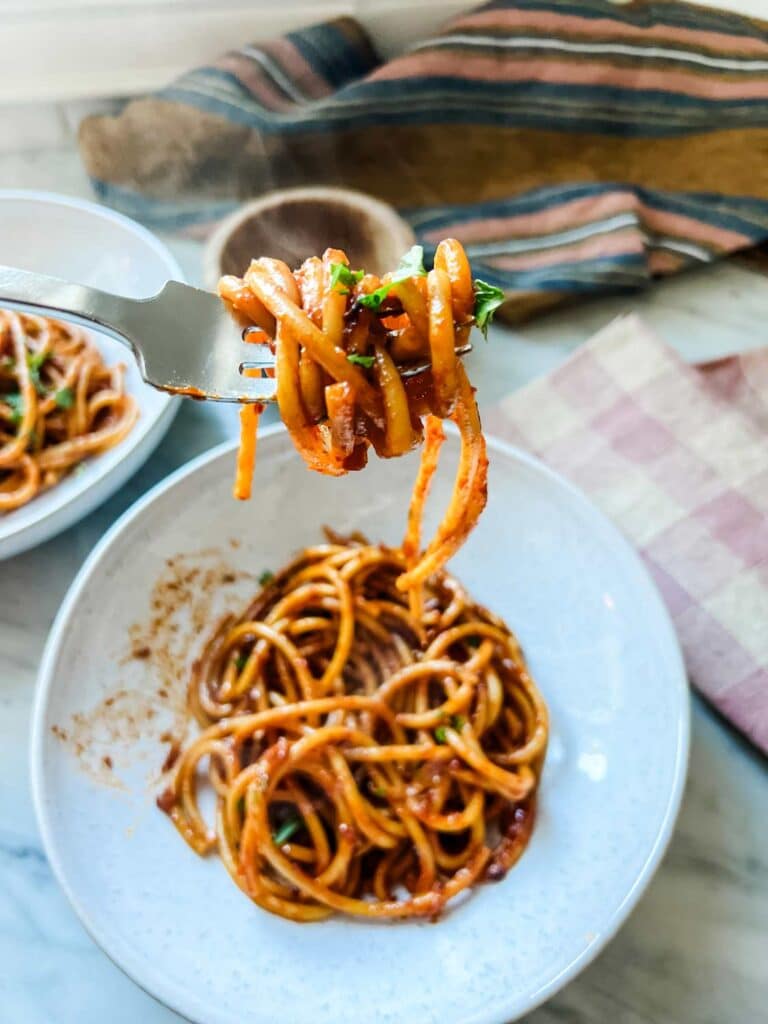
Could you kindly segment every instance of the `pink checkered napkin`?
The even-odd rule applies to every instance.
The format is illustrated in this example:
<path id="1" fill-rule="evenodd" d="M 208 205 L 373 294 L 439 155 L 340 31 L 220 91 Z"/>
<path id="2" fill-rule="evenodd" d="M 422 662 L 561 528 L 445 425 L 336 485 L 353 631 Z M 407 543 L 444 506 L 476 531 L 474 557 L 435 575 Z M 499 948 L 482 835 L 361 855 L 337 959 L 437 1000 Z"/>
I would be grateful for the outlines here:
<path id="1" fill-rule="evenodd" d="M 583 489 L 636 545 L 665 599 L 676 626 L 693 684 L 758 746 L 768 753 L 768 350 L 694 367 L 688 366 L 635 315 L 616 320 L 590 340 L 564 366 L 505 399 L 484 417 L 484 426 L 494 434 L 531 451 Z"/>

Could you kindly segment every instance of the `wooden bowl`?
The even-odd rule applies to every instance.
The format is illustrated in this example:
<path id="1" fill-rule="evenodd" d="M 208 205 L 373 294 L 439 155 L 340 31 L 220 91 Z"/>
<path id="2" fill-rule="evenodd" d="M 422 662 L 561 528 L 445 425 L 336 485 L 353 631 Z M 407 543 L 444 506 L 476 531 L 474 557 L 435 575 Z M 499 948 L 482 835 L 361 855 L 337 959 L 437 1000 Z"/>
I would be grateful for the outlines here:
<path id="1" fill-rule="evenodd" d="M 412 229 L 389 205 L 362 193 L 340 188 L 317 186 L 271 192 L 243 206 L 222 222 L 208 241 L 204 254 L 204 274 L 206 286 L 214 291 L 220 276 L 227 274 L 242 275 L 253 258 L 264 256 L 282 259 L 293 269 L 309 256 L 320 256 L 328 246 L 344 249 L 352 267 L 379 274 L 394 269 L 401 257 L 416 241 Z"/>

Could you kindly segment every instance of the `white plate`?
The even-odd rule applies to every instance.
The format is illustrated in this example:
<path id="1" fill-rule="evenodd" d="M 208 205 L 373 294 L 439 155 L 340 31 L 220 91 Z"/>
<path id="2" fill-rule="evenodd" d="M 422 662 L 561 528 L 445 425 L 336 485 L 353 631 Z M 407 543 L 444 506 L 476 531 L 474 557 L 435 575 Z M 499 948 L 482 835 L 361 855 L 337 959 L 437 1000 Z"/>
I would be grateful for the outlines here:
<path id="1" fill-rule="evenodd" d="M 158 292 L 168 279 L 184 280 L 177 264 L 163 244 L 139 224 L 96 204 L 53 194 L 19 190 L 0 190 L 0 263 L 91 285 L 129 297 L 142 298 Z M 108 363 L 122 362 L 127 366 L 126 387 L 139 403 L 140 419 L 122 443 L 83 464 L 83 469 L 19 509 L 0 516 L 0 559 L 7 558 L 44 541 L 81 519 L 110 496 L 147 459 L 171 423 L 179 401 L 144 385 L 129 351 L 118 342 L 102 334 L 92 333 L 92 338 Z"/>
<path id="2" fill-rule="evenodd" d="M 520 638 L 551 711 L 552 735 L 542 786 L 538 820 L 528 851 L 502 883 L 481 887 L 439 922 L 382 924 L 337 918 L 318 924 L 295 924 L 262 912 L 237 890 L 216 858 L 198 859 L 154 805 L 150 779 L 165 755 L 158 738 L 166 710 L 149 723 L 136 711 L 141 738 L 128 758 L 108 727 L 95 729 L 94 762 L 109 750 L 125 789 L 110 788 L 93 779 L 68 744 L 52 739 L 53 726 L 68 728 L 73 715 L 87 716 L 116 686 L 152 696 L 161 682 L 145 661 L 122 663 L 129 623 L 146 621 L 152 585 L 168 557 L 221 545 L 230 564 L 256 572 L 280 566 L 295 550 L 318 539 L 320 524 L 359 529 L 391 544 L 399 539 L 415 470 L 414 457 L 371 464 L 364 474 L 333 480 L 306 471 L 282 428 L 266 430 L 259 443 L 257 498 L 240 504 L 229 498 L 234 459 L 232 445 L 204 455 L 141 499 L 104 538 L 80 573 L 61 609 L 44 655 L 34 711 L 32 759 L 34 799 L 47 853 L 61 884 L 91 935 L 132 978 L 165 1003 L 200 1024 L 337 1024 L 348 1021 L 500 1024 L 519 1016 L 552 994 L 596 955 L 625 919 L 655 870 L 672 830 L 684 782 L 688 740 L 688 691 L 681 658 L 668 616 L 637 557 L 613 527 L 583 497 L 541 464 L 500 443 L 491 442 L 490 500 L 486 513 L 452 566 L 477 598 L 504 616 Z M 450 436 L 426 524 L 433 527 L 450 491 L 457 442 Z M 188 620 L 179 643 L 192 659 L 205 632 Z M 238 607 L 255 585 L 241 581 L 230 589 L 229 606 Z"/>

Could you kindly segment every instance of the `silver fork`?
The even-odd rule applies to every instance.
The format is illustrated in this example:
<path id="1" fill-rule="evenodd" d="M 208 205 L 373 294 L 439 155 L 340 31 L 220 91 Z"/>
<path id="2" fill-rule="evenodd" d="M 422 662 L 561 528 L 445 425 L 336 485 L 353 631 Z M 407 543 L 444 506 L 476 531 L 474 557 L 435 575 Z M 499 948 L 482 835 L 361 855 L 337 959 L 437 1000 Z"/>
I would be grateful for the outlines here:
<path id="1" fill-rule="evenodd" d="M 220 298 L 208 292 L 170 280 L 157 295 L 140 300 L 113 295 L 88 286 L 5 266 L 0 266 L 0 307 L 71 321 L 85 327 L 94 327 L 124 344 L 132 351 L 144 381 L 157 389 L 194 398 L 228 402 L 272 402 L 276 397 L 274 376 L 267 376 L 266 371 L 274 368 L 274 357 L 266 344 L 255 344 L 245 340 L 250 329 L 239 326 Z M 403 377 L 412 376 L 430 367 L 428 361 L 404 365 L 400 370 Z M 459 356 L 471 351 L 471 344 L 456 349 Z M 246 370 L 262 370 L 261 376 L 244 376 Z"/>

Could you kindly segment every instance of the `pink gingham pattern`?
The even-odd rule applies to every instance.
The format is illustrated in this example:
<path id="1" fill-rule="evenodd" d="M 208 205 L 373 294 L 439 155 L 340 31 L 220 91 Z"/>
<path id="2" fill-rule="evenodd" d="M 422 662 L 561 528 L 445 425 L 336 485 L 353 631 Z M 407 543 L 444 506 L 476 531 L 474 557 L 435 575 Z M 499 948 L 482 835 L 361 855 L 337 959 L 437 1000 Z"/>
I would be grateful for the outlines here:
<path id="1" fill-rule="evenodd" d="M 768 350 L 691 368 L 636 317 L 630 315 L 608 325 L 556 371 L 508 397 L 483 417 L 486 430 L 534 453 L 585 491 L 623 531 L 641 554 L 666 601 L 680 638 L 692 684 L 759 747 L 768 753 Z"/>

